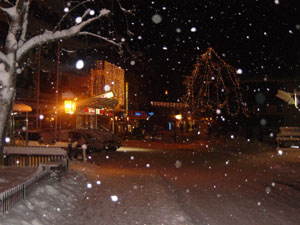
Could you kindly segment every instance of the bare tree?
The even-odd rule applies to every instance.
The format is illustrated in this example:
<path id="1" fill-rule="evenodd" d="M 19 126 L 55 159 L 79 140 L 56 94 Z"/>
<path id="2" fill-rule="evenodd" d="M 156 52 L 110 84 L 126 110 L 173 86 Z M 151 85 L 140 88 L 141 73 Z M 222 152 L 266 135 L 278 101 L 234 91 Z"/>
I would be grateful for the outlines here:
<path id="1" fill-rule="evenodd" d="M 46 30 L 32 37 L 28 31 L 29 19 L 29 12 L 31 0 L 18 0 L 14 1 L 4 0 L 0 8 L 0 12 L 7 17 L 8 30 L 5 45 L 0 53 L 0 139 L 0 166 L 2 161 L 3 155 L 4 140 L 16 93 L 16 82 L 17 72 L 21 64 L 22 58 L 32 49 L 39 45 L 63 39 L 70 38 L 77 35 L 90 35 L 99 38 L 112 44 L 121 49 L 121 44 L 110 38 L 84 30 L 88 25 L 97 20 L 107 17 L 111 14 L 110 10 L 103 8 L 98 14 L 93 10 L 86 7 L 86 4 L 93 2 L 88 0 L 84 1 L 79 1 L 63 15 L 57 26 L 52 31 Z M 81 17 L 74 24 L 67 28 L 62 28 L 61 22 L 66 19 L 70 12 L 76 9 L 85 9 Z M 120 6 L 121 11 L 125 11 L 125 9 Z"/>

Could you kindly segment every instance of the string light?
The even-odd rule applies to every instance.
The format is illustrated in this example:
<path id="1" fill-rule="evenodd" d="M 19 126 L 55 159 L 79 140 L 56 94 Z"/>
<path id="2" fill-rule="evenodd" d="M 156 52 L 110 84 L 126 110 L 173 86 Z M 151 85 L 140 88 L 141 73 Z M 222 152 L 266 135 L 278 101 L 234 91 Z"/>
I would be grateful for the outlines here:
<path id="1" fill-rule="evenodd" d="M 187 77 L 184 83 L 186 85 L 187 91 L 186 95 L 183 97 L 183 101 L 189 105 L 192 112 L 195 117 L 200 117 L 204 115 L 210 115 L 215 114 L 217 109 L 224 111 L 227 111 L 228 115 L 232 116 L 236 116 L 241 113 L 247 116 L 247 108 L 245 103 L 243 103 L 239 80 L 237 74 L 237 70 L 228 64 L 223 60 L 220 57 L 212 48 L 208 48 L 208 50 L 198 58 L 191 75 Z"/>

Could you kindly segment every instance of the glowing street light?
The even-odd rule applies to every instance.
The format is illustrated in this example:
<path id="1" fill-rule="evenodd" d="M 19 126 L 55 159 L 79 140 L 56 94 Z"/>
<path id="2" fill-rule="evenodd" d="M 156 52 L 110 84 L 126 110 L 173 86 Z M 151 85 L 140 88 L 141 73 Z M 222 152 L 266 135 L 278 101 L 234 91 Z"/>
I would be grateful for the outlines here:
<path id="1" fill-rule="evenodd" d="M 76 109 L 76 102 L 77 98 L 75 94 L 74 95 L 71 91 L 67 91 L 63 93 L 62 94 L 62 99 L 64 100 L 64 104 L 65 112 L 66 113 L 71 115 L 75 113 Z"/>
<path id="2" fill-rule="evenodd" d="M 65 113 L 66 113 L 71 115 L 75 113 L 76 109 L 76 102 L 72 100 L 66 100 L 64 101 Z"/>
<path id="3" fill-rule="evenodd" d="M 177 114 L 176 116 L 175 114 L 175 118 L 178 120 L 182 120 L 182 115 L 181 114 Z"/>

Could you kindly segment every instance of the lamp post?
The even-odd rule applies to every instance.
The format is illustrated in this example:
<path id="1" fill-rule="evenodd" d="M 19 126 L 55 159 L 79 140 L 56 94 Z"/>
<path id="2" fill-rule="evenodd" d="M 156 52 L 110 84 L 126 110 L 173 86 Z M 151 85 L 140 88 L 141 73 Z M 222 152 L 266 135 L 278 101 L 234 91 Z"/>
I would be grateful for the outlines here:
<path id="1" fill-rule="evenodd" d="M 58 124 L 58 97 L 59 89 L 58 91 L 59 85 L 59 77 L 60 69 L 59 71 L 60 57 L 60 41 L 58 41 L 57 44 L 57 56 L 56 73 L 56 93 L 55 110 L 55 137 L 57 136 Z"/>
<path id="2" fill-rule="evenodd" d="M 75 130 L 76 128 L 76 102 L 77 98 L 75 94 L 74 95 L 71 91 L 67 91 L 63 93 L 62 94 L 62 98 L 64 101 L 64 107 L 65 113 L 70 115 L 71 118 L 74 113 L 75 115 Z M 71 122 L 72 124 L 72 119 Z"/>
<path id="3" fill-rule="evenodd" d="M 183 128 L 182 119 L 183 119 L 182 114 L 179 114 L 175 115 L 175 117 L 176 121 L 177 120 L 179 124 L 178 123 L 177 127 L 180 127 L 180 131 L 183 132 Z"/>

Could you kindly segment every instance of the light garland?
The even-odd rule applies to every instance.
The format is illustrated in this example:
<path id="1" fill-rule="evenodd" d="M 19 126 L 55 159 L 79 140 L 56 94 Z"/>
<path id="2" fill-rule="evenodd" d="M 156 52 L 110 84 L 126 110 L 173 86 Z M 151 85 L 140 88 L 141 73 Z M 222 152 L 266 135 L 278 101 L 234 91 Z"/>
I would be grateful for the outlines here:
<path id="1" fill-rule="evenodd" d="M 91 95 L 93 96 L 102 94 L 105 92 L 111 91 L 113 94 L 115 99 L 119 101 L 118 107 L 123 107 L 125 103 L 125 70 L 109 62 L 101 60 L 97 60 L 96 63 L 96 68 L 91 70 Z"/>
<path id="2" fill-rule="evenodd" d="M 183 99 L 190 107 L 191 112 L 196 119 L 202 116 L 208 116 L 216 114 L 222 110 L 227 111 L 228 115 L 232 116 L 236 116 L 241 113 L 247 116 L 247 108 L 245 102 L 243 104 L 239 81 L 236 70 L 219 57 L 217 53 L 211 48 L 209 48 L 205 53 L 201 55 L 194 66 L 194 70 L 192 71 L 192 75 L 187 77 L 184 83 L 186 86 L 187 92 Z"/>

